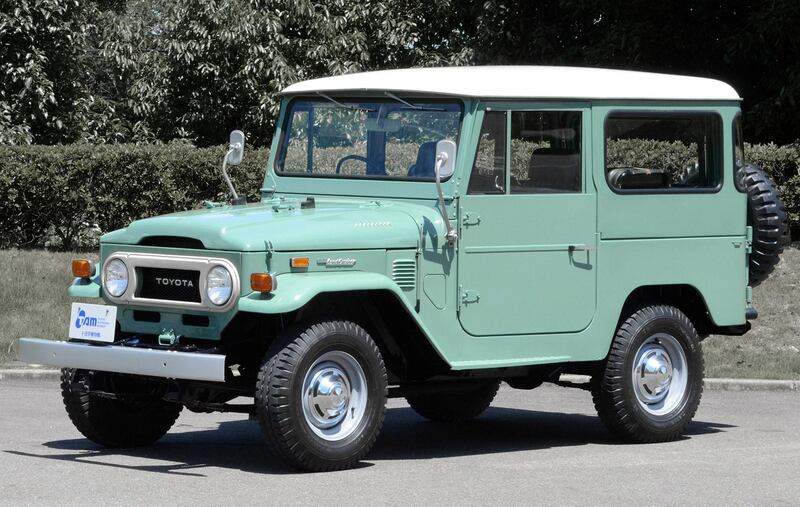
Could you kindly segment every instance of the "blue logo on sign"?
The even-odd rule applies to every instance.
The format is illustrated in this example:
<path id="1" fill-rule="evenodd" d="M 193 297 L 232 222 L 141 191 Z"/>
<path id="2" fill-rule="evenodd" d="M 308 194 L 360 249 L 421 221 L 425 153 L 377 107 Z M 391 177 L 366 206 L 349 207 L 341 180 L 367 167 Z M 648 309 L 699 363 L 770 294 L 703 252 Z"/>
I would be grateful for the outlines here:
<path id="1" fill-rule="evenodd" d="M 86 326 L 93 327 L 97 326 L 97 317 L 87 317 L 85 311 L 79 308 L 78 317 L 75 323 L 76 328 L 81 328 L 82 326 Z"/>

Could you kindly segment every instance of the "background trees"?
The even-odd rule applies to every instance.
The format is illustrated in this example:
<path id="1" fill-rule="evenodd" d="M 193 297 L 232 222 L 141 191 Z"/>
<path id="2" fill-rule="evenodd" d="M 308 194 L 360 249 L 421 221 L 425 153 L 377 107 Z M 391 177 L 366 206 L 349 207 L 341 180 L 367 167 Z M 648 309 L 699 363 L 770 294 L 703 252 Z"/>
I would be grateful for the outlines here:
<path id="1" fill-rule="evenodd" d="M 745 99 L 747 138 L 754 141 L 792 142 L 799 137 L 795 123 L 800 113 L 800 39 L 794 32 L 800 21 L 800 4 L 794 0 L 742 0 L 695 2 L 628 0 L 431 0 L 423 3 L 410 0 L 185 0 L 0 0 L 0 143 L 149 142 L 184 139 L 201 147 L 221 143 L 232 128 L 243 127 L 256 145 L 268 142 L 277 108 L 276 92 L 294 81 L 325 75 L 371 69 L 429 65 L 480 64 L 558 64 L 598 66 L 702 75 L 729 81 Z"/>

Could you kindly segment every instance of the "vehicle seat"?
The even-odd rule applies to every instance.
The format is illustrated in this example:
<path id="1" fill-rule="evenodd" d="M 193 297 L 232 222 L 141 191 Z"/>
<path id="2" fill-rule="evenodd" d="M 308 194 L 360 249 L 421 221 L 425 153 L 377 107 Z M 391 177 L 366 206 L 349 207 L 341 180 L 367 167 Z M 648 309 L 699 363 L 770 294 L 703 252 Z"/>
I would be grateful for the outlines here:
<path id="1" fill-rule="evenodd" d="M 533 151 L 530 160 L 527 187 L 545 190 L 570 191 L 581 191 L 581 161 L 579 152 L 557 148 L 541 148 Z"/>
<path id="2" fill-rule="evenodd" d="M 417 158 L 415 163 L 408 168 L 408 177 L 425 178 L 431 178 L 435 177 L 436 142 L 430 141 L 421 144 L 418 150 Z"/>
<path id="3" fill-rule="evenodd" d="M 610 184 L 615 187 L 621 189 L 649 189 L 670 188 L 670 175 L 663 171 L 638 168 L 615 168 L 608 172 L 607 177 Z"/>

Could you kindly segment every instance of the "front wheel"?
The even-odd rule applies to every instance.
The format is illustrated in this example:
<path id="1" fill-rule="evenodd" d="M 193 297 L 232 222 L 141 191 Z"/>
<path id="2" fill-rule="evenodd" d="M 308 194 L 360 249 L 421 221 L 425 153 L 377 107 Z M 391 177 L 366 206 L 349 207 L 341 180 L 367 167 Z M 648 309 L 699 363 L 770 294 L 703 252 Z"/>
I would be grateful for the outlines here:
<path id="1" fill-rule="evenodd" d="M 256 407 L 261 428 L 271 449 L 293 467 L 309 471 L 326 471 L 350 468 L 367 454 L 377 438 L 383 423 L 387 396 L 387 379 L 385 367 L 378 347 L 366 331 L 355 323 L 342 321 L 324 321 L 298 327 L 286 333 L 272 345 L 260 370 L 256 392 Z"/>
<path id="2" fill-rule="evenodd" d="M 635 312 L 626 319 L 616 333 L 609 353 L 600 370 L 592 379 L 592 393 L 595 406 L 601 419 L 612 432 L 625 439 L 641 443 L 670 441 L 680 437 L 696 412 L 702 394 L 704 362 L 699 337 L 690 320 L 679 309 L 669 306 L 658 305 L 645 307 Z"/>
<path id="3" fill-rule="evenodd" d="M 163 384 L 136 377 L 104 372 L 68 369 L 63 369 L 61 377 L 62 398 L 69 417 L 75 426 L 86 438 L 106 447 L 135 447 L 151 444 L 163 436 L 172 426 L 182 410 L 182 405 L 164 401 L 165 388 Z"/>

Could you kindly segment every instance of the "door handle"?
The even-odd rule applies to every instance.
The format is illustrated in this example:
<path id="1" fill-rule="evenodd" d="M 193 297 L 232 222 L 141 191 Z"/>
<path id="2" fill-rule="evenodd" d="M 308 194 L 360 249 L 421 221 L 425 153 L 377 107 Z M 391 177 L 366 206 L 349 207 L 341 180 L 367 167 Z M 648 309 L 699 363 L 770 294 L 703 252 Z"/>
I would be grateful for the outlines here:
<path id="1" fill-rule="evenodd" d="M 596 247 L 585 245 L 570 245 L 567 250 L 571 253 L 579 251 L 589 251 L 596 250 Z"/>

